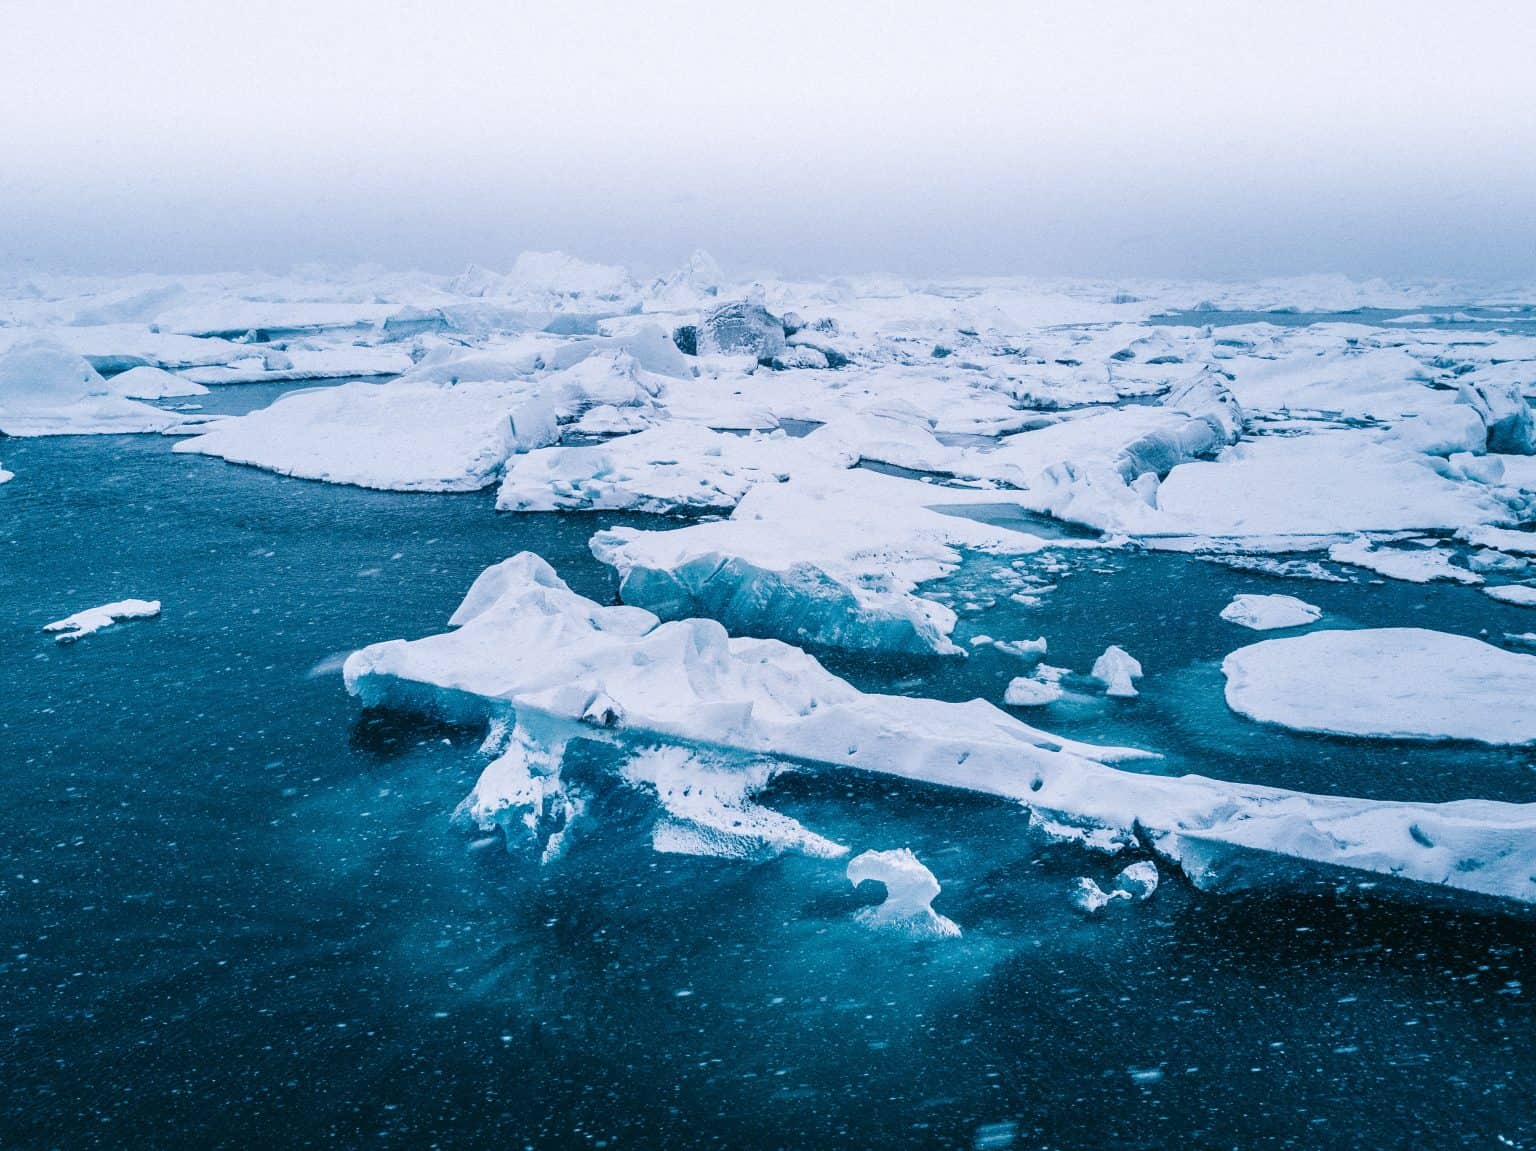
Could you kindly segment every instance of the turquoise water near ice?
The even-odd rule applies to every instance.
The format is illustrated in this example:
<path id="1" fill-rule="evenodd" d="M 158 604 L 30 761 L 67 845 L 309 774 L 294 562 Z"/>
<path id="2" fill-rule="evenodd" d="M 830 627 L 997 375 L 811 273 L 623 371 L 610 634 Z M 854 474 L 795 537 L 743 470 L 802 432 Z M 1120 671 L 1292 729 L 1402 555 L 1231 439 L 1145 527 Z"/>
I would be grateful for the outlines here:
<path id="1" fill-rule="evenodd" d="M 338 654 L 377 639 L 437 632 L 479 570 L 523 547 L 540 552 L 581 593 L 610 600 L 616 584 L 585 550 L 594 529 L 645 517 L 494 515 L 491 495 L 407 496 L 317 485 L 172 452 L 160 437 L 6 441 L 0 456 L 17 477 L 0 496 L 0 1147 L 430 1146 L 583 1147 L 1487 1147 L 1536 1141 L 1532 1042 L 1536 930 L 1530 918 L 1396 900 L 1327 882 L 1305 894 L 1211 897 L 1168 877 L 1152 902 L 1086 921 L 1067 904 L 1072 878 L 1113 874 L 1107 862 L 1036 838 L 1021 811 L 995 801 L 869 775 L 804 772 L 783 777 L 764 799 L 854 849 L 911 846 L 945 885 L 935 906 L 964 928 L 960 940 L 921 944 L 868 931 L 852 915 L 878 895 L 849 888 L 839 863 L 789 857 L 760 864 L 658 855 L 648 844 L 654 805 L 614 779 L 604 748 L 580 748 L 567 775 L 590 794 L 590 818 L 566 855 L 549 866 L 463 834 L 448 818 L 480 770 L 479 732 L 400 715 L 360 713 L 335 673 Z M 1341 625 L 1416 623 L 1471 634 L 1532 630 L 1529 614 L 1463 588 L 1281 581 L 1177 556 L 1119 554 L 1082 557 L 1034 609 L 1003 599 L 965 615 L 958 636 L 1050 637 L 1050 662 L 1082 669 L 1110 641 L 1143 660 L 1140 700 L 1055 707 L 1027 718 L 1063 733 L 1156 748 L 1169 769 L 1383 797 L 1536 799 L 1530 753 L 1291 736 L 1231 717 L 1220 700 L 1219 657 L 1257 636 L 1215 617 L 1236 591 L 1287 591 L 1320 604 Z M 866 688 L 997 700 L 1018 662 L 985 648 L 964 661 L 829 659 Z M 163 599 L 163 616 L 58 646 L 38 628 L 71 611 L 129 595 Z M 979 603 L 998 575 L 976 561 L 952 583 Z M 264 403 L 270 396 L 226 388 L 206 404 Z"/>

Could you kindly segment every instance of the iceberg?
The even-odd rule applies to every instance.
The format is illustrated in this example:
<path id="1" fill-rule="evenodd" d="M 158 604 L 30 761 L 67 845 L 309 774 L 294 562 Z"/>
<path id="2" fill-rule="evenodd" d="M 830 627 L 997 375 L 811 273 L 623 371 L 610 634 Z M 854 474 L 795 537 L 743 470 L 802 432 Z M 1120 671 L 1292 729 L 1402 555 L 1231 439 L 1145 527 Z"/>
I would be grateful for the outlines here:
<path id="1" fill-rule="evenodd" d="M 1141 664 L 1118 646 L 1111 645 L 1095 660 L 1090 673 L 1091 677 L 1104 685 L 1108 696 L 1119 698 L 1135 697 L 1138 693 L 1132 681 L 1141 677 L 1143 673 Z"/>
<path id="2" fill-rule="evenodd" d="M 1317 621 L 1323 615 L 1320 608 L 1295 597 L 1279 594 L 1238 594 L 1220 613 L 1221 618 L 1229 622 L 1255 630 L 1270 630 L 1303 626 Z"/>
<path id="3" fill-rule="evenodd" d="M 1321 630 L 1298 636 L 1264 641 L 1235 651 L 1225 658 L 1226 700 L 1232 710 L 1253 719 L 1303 731 L 1376 738 L 1419 740 L 1468 740 L 1497 745 L 1536 744 L 1536 709 L 1529 705 L 1536 687 L 1536 656 L 1513 653 L 1472 638 L 1418 628 L 1354 630 Z"/>
<path id="4" fill-rule="evenodd" d="M 19 342 L 0 355 L 0 434 L 21 437 L 29 436 L 158 432 L 179 421 L 177 416 L 122 396 L 85 360 L 61 344 L 51 340 L 38 339 Z"/>
<path id="5" fill-rule="evenodd" d="M 1071 741 L 1031 727 L 979 699 L 964 703 L 863 693 L 826 671 L 812 656 L 778 641 L 731 637 L 712 619 L 665 621 L 635 606 L 603 606 L 573 593 L 541 558 L 522 552 L 479 576 L 442 635 L 377 643 L 350 655 L 344 667 L 345 685 L 365 706 L 416 709 L 461 719 L 488 719 L 510 732 L 511 768 L 489 765 L 465 806 L 471 819 L 523 835 L 530 822 L 554 841 L 580 808 L 558 778 L 566 741 L 583 738 L 628 747 L 675 746 L 740 763 L 771 761 L 867 771 L 987 794 L 1028 808 L 1042 828 L 1108 851 L 1140 843 L 1205 890 L 1291 884 L 1321 868 L 1536 904 L 1536 806 L 1467 799 L 1450 803 L 1405 803 L 1316 795 L 1192 776 L 1170 777 L 1121 769 L 1148 753 Z M 1530 710 L 1502 699 L 1476 708 L 1485 715 L 1502 706 L 1503 723 L 1518 723 Z M 1524 669 L 1498 689 L 1529 693 Z M 1322 633 L 1268 644 L 1297 644 L 1321 634 L 1370 637 L 1371 633 Z M 1306 656 L 1306 670 L 1333 665 Z"/>

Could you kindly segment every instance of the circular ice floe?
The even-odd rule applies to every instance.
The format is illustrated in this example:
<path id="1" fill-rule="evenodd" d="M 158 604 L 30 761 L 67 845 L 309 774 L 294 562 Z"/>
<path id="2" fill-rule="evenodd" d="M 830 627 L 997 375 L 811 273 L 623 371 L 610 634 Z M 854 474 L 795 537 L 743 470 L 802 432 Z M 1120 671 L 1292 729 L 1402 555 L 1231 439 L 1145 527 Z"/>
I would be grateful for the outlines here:
<path id="1" fill-rule="evenodd" d="M 1220 613 L 1221 619 L 1255 630 L 1268 630 L 1303 626 L 1317 621 L 1323 615 L 1320 608 L 1295 597 L 1281 594 L 1238 594 Z"/>
<path id="2" fill-rule="evenodd" d="M 1249 718 L 1302 731 L 1384 738 L 1438 740 L 1463 739 L 1498 745 L 1536 744 L 1536 657 L 1510 652 L 1468 637 L 1415 628 L 1328 630 L 1258 643 L 1233 652 L 1223 661 L 1228 706 Z"/>

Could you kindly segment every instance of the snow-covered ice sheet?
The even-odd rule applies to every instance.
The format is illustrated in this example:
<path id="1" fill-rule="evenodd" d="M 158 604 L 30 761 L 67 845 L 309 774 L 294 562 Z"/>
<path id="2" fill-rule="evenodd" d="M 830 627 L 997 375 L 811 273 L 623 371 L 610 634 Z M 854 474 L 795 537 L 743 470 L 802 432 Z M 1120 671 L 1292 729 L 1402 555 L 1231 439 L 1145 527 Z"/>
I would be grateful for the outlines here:
<path id="1" fill-rule="evenodd" d="M 523 552 L 481 574 L 442 635 L 374 644 L 348 657 L 345 684 L 365 705 L 416 708 L 463 717 L 488 716 L 513 731 L 508 751 L 491 764 L 471 797 L 476 818 L 505 827 L 549 830 L 544 851 L 580 813 L 559 780 L 565 743 L 583 738 L 649 747 L 661 742 L 749 763 L 769 758 L 828 768 L 853 768 L 993 795 L 1027 806 L 1042 826 L 1108 849 L 1143 842 L 1203 887 L 1218 889 L 1286 882 L 1312 865 L 1349 869 L 1528 903 L 1536 901 L 1536 806 L 1472 800 L 1441 804 L 1388 802 L 1314 795 L 1190 776 L 1173 778 L 1116 768 L 1145 754 L 1062 739 L 1020 722 L 981 700 L 959 703 L 861 693 L 799 649 L 771 640 L 730 638 L 719 624 L 703 618 L 666 622 L 635 606 L 601 606 L 570 591 L 542 559 Z M 1515 657 L 1472 641 L 1459 641 L 1526 664 L 1490 671 L 1485 651 L 1456 653 L 1472 665 L 1459 685 L 1529 693 L 1536 657 Z M 1354 665 L 1379 633 L 1322 633 L 1268 644 L 1298 644 L 1323 636 L 1355 636 Z M 1530 724 L 1506 703 L 1502 723 Z M 552 831 L 544 819 L 551 810 L 560 814 Z M 1437 667 L 1445 651 L 1430 651 Z M 1284 653 L 1282 667 L 1299 661 Z"/>
<path id="2" fill-rule="evenodd" d="M 1254 719 L 1304 731 L 1390 739 L 1469 740 L 1501 745 L 1536 744 L 1536 709 L 1530 705 L 1536 688 L 1536 657 L 1510 652 L 1473 638 L 1417 628 L 1384 628 L 1357 630 L 1321 630 L 1298 636 L 1264 641 L 1232 652 L 1223 662 L 1227 702 L 1234 711 Z"/>

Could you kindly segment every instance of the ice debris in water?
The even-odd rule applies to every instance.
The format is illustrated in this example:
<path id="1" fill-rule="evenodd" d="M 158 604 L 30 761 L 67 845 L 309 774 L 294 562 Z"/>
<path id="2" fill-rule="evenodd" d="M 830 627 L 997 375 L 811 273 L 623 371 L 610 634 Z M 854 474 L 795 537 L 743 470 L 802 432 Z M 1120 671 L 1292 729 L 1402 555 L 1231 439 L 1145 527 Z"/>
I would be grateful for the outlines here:
<path id="1" fill-rule="evenodd" d="M 1074 906 L 1091 916 L 1116 901 L 1134 902 L 1147 900 L 1158 890 L 1159 878 L 1156 864 L 1149 861 L 1139 861 L 1124 868 L 1117 877 L 1112 888 L 1106 892 L 1093 878 L 1079 877 L 1074 883 L 1071 896 Z"/>
<path id="2" fill-rule="evenodd" d="M 14 478 L 14 473 L 3 468 L 3 466 L 0 466 L 0 484 L 6 483 Z"/>
<path id="3" fill-rule="evenodd" d="M 790 851 L 829 859 L 846 854 L 849 849 L 811 831 L 795 820 L 752 801 L 753 796 L 767 786 L 783 766 L 763 759 L 736 764 L 724 758 L 676 746 L 645 747 L 627 760 L 621 770 L 627 782 L 652 790 L 666 814 L 653 830 L 652 843 L 659 852 L 743 859 L 769 858 Z"/>
<path id="4" fill-rule="evenodd" d="M 1281 594 L 1238 594 L 1220 613 L 1221 618 L 1235 624 L 1255 630 L 1268 630 L 1297 627 L 1316 622 L 1322 615 L 1321 608 L 1295 597 Z"/>
<path id="5" fill-rule="evenodd" d="M 777 641 L 731 637 L 712 619 L 665 622 L 637 607 L 600 605 L 571 591 L 542 559 L 526 552 L 482 572 L 451 621 L 454 630 L 415 641 L 392 640 L 352 653 L 344 668 L 346 687 L 368 707 L 394 706 L 495 723 L 487 751 L 501 753 L 510 727 L 517 738 L 487 768 L 461 810 L 477 826 L 559 843 L 582 805 L 559 781 L 565 744 L 574 738 L 621 745 L 675 743 L 725 754 L 867 771 L 990 795 L 1027 807 L 1032 825 L 1092 849 L 1114 851 L 1139 841 L 1205 891 L 1308 883 L 1322 866 L 1536 904 L 1536 805 L 1477 800 L 1430 804 L 1321 795 L 1195 776 L 1166 776 L 1111 766 L 1148 753 L 1082 743 L 1037 729 L 978 699 L 965 703 L 860 692 L 803 651 Z M 1532 687 L 1513 675 L 1488 706 L 1523 717 Z M 1476 677 L 1458 685 L 1456 707 L 1478 699 Z M 1506 659 L 1536 661 L 1458 637 L 1448 637 Z M 1302 651 L 1299 663 L 1308 673 L 1331 662 Z M 1304 674 L 1305 700 L 1327 699 Z"/>
<path id="6" fill-rule="evenodd" d="M 128 599 L 85 610 L 45 625 L 43 631 L 57 634 L 58 642 L 69 642 L 103 629 L 121 620 L 149 618 L 159 615 L 161 608 L 160 601 L 149 601 L 138 599 Z"/>
<path id="7" fill-rule="evenodd" d="M 942 888 L 933 874 L 907 847 L 893 850 L 866 851 L 849 862 L 847 869 L 848 880 L 856 887 L 866 881 L 874 880 L 883 884 L 887 891 L 886 899 L 878 905 L 861 909 L 857 914 L 859 921 L 874 927 L 897 930 L 919 938 L 951 938 L 960 936 L 961 930 L 956 923 L 932 910 L 931 904 Z"/>
<path id="8" fill-rule="evenodd" d="M 1095 661 L 1090 672 L 1090 676 L 1106 686 L 1106 695 L 1119 698 L 1135 697 L 1138 693 L 1132 682 L 1143 675 L 1141 664 L 1120 647 L 1111 644 Z"/>

